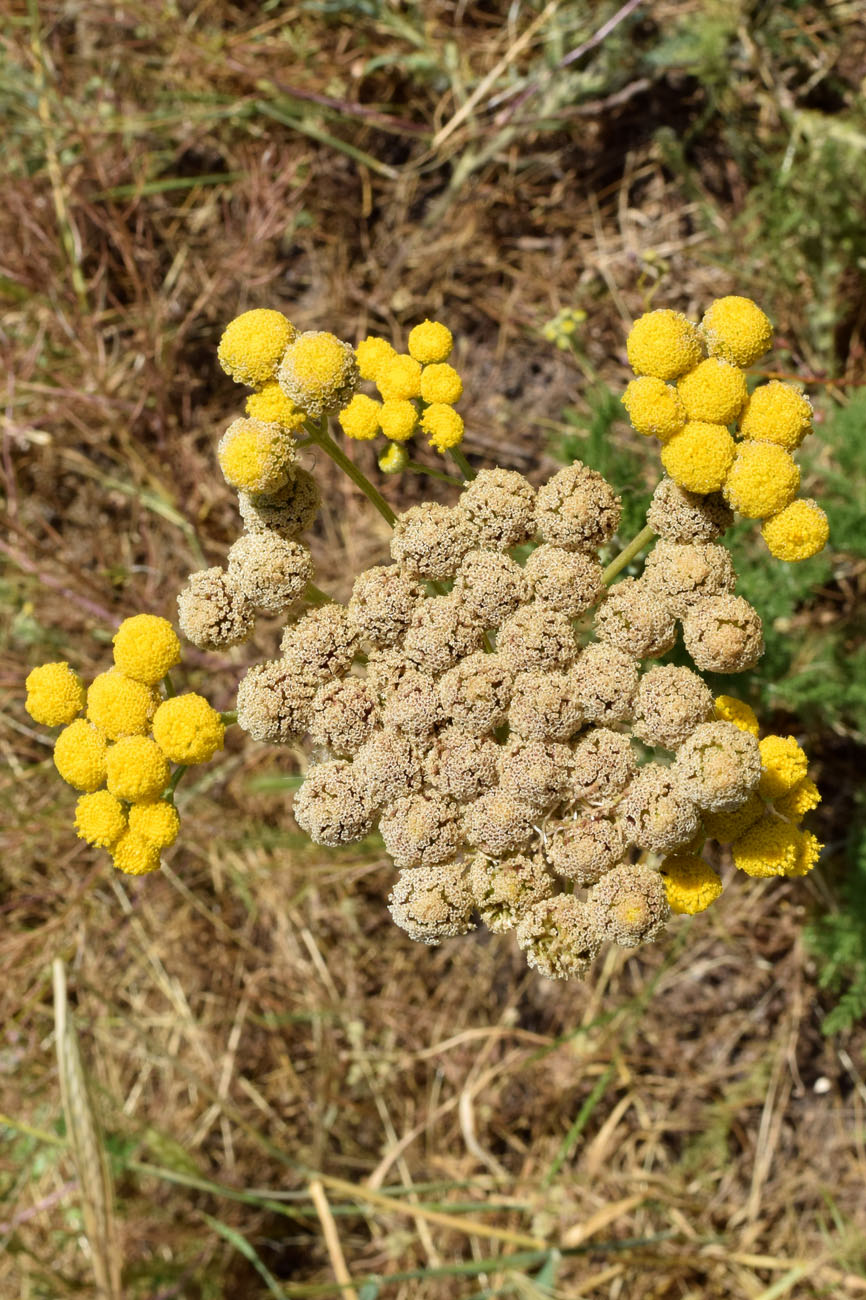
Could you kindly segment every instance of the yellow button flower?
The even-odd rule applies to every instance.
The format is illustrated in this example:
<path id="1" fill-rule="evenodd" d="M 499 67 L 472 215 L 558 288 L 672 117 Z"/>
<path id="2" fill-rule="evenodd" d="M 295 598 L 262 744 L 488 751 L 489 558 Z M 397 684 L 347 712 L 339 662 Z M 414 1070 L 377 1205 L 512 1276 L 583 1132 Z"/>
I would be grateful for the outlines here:
<path id="1" fill-rule="evenodd" d="M 697 327 L 681 313 L 668 309 L 659 309 L 644 314 L 634 324 L 628 336 L 626 347 L 629 362 L 636 375 L 647 375 L 666 380 L 674 379 L 696 365 L 701 360 L 701 345 Z"/>
<path id="2" fill-rule="evenodd" d="M 339 414 L 339 422 L 346 436 L 356 440 L 370 440 L 377 436 L 380 427 L 379 418 L 382 404 L 359 392 Z"/>
<path id="3" fill-rule="evenodd" d="M 66 662 L 56 662 L 42 665 L 30 671 L 25 682 L 27 693 L 25 708 L 36 723 L 48 726 L 60 726 L 70 724 L 85 705 L 85 691 L 81 678 Z"/>
<path id="4" fill-rule="evenodd" d="M 420 394 L 423 400 L 431 404 L 437 403 L 452 404 L 458 401 L 463 393 L 463 381 L 455 368 L 446 363 L 437 363 L 425 366 L 421 374 L 420 387 Z"/>
<path id="5" fill-rule="evenodd" d="M 153 688 L 125 675 L 115 668 L 98 675 L 87 690 L 87 719 L 112 741 L 124 735 L 146 734 L 159 702 L 159 696 Z"/>
<path id="6" fill-rule="evenodd" d="M 758 786 L 759 793 L 766 798 L 775 799 L 789 792 L 807 776 L 808 760 L 805 753 L 793 736 L 769 735 L 759 742 L 763 769 Z"/>
<path id="7" fill-rule="evenodd" d="M 181 648 L 179 639 L 170 622 L 164 618 L 147 614 L 140 614 L 124 619 L 113 638 L 113 654 L 115 665 L 123 674 L 147 685 L 155 685 L 181 660 Z"/>
<path id="8" fill-rule="evenodd" d="M 825 513 L 813 499 L 801 499 L 793 501 L 778 513 L 763 521 L 761 532 L 768 548 L 773 556 L 787 562 L 797 562 L 810 558 L 822 550 L 829 537 L 829 522 Z"/>
<path id="9" fill-rule="evenodd" d="M 804 778 L 789 790 L 774 801 L 774 807 L 779 814 L 794 822 L 799 823 L 806 814 L 818 806 L 822 797 L 816 784 L 808 778 Z"/>
<path id="10" fill-rule="evenodd" d="M 369 336 L 358 344 L 355 353 L 361 379 L 374 382 L 378 379 L 381 369 L 397 355 L 396 351 L 386 339 L 376 336 Z"/>
<path id="11" fill-rule="evenodd" d="M 354 351 L 350 345 L 327 331 L 308 331 L 296 336 L 284 353 L 277 375 L 279 385 L 295 406 L 315 418 L 341 410 L 351 400 L 359 380 L 359 370 Z"/>
<path id="12" fill-rule="evenodd" d="M 664 882 L 668 903 L 673 913 L 694 915 L 705 910 L 721 895 L 723 887 L 720 877 L 701 857 L 686 854 L 669 856 L 661 863 L 660 872 Z"/>
<path id="13" fill-rule="evenodd" d="M 769 350 L 772 344 L 773 334 L 771 321 L 751 299 L 732 295 L 715 300 L 710 306 L 701 321 L 701 330 L 710 356 L 720 358 L 736 366 L 747 367 L 752 365 Z"/>
<path id="14" fill-rule="evenodd" d="M 753 791 L 744 805 L 740 808 L 732 811 L 715 813 L 703 812 L 701 818 L 703 827 L 708 837 L 722 844 L 727 844 L 736 840 L 765 814 L 765 805 L 762 799 Z"/>
<path id="15" fill-rule="evenodd" d="M 131 831 L 159 849 L 166 848 L 174 843 L 179 833 L 180 819 L 176 807 L 165 799 L 149 802 L 132 804 L 129 813 L 129 827 Z"/>
<path id="16" fill-rule="evenodd" d="M 292 465 L 295 458 L 293 443 L 288 431 L 277 424 L 246 418 L 239 418 L 232 422 L 218 444 L 217 457 L 227 483 L 236 489 L 254 493 L 273 494 L 288 482 L 292 474 Z"/>
<path id="17" fill-rule="evenodd" d="M 223 333 L 218 349 L 219 364 L 236 382 L 259 387 L 273 378 L 278 364 L 285 350 L 296 334 L 296 330 L 282 313 L 268 309 L 253 309 L 242 314 L 231 321 Z"/>
<path id="18" fill-rule="evenodd" d="M 380 419 L 381 428 L 386 437 L 393 442 L 402 442 L 411 437 L 417 426 L 419 418 L 416 406 L 409 399 L 395 399 L 384 402 L 381 408 Z"/>
<path id="19" fill-rule="evenodd" d="M 729 424 L 737 418 L 747 399 L 748 395 L 745 377 L 741 370 L 717 358 L 710 358 L 701 362 L 678 381 L 677 390 L 689 419 L 725 425 Z"/>
<path id="20" fill-rule="evenodd" d="M 203 697 L 193 692 L 166 699 L 158 708 L 153 720 L 153 737 L 160 749 L 171 762 L 188 765 L 208 762 L 217 750 L 223 749 L 225 727 L 219 715 Z"/>
<path id="21" fill-rule="evenodd" d="M 773 444 L 745 441 L 737 447 L 732 465 L 722 489 L 725 498 L 730 506 L 748 518 L 764 518 L 782 511 L 793 500 L 799 486 L 800 472 L 789 452 Z"/>
<path id="22" fill-rule="evenodd" d="M 792 877 L 802 877 L 809 873 L 817 863 L 824 846 L 811 831 L 799 831 L 800 838 L 797 847 L 797 855 L 795 865 L 786 874 Z"/>
<path id="23" fill-rule="evenodd" d="M 107 745 L 105 738 L 90 724 L 83 719 L 77 719 L 64 729 L 57 738 L 54 749 L 54 763 L 61 778 L 75 788 L 85 792 L 95 791 L 105 782 Z"/>
<path id="24" fill-rule="evenodd" d="M 160 865 L 160 850 L 158 846 L 148 841 L 141 835 L 130 829 L 120 838 L 111 851 L 112 860 L 116 868 L 128 875 L 141 875 L 148 874 L 158 869 Z"/>
<path id="25" fill-rule="evenodd" d="M 451 331 L 442 323 L 426 319 L 422 323 L 416 326 L 410 331 L 408 339 L 408 353 L 423 365 L 447 361 L 452 349 L 453 339 Z"/>
<path id="26" fill-rule="evenodd" d="M 464 435 L 464 423 L 461 417 L 451 406 L 443 404 L 433 404 L 426 409 L 421 419 L 421 425 L 428 437 L 429 445 L 443 453 L 450 448 L 459 445 Z"/>
<path id="27" fill-rule="evenodd" d="M 662 464 L 669 475 L 680 486 L 690 491 L 705 494 L 716 491 L 724 484 L 734 459 L 736 443 L 724 425 L 699 421 L 689 421 L 681 431 L 673 435 L 664 446 L 661 453 Z"/>
<path id="28" fill-rule="evenodd" d="M 744 408 L 740 421 L 740 432 L 743 438 L 777 444 L 791 451 L 795 450 L 811 430 L 813 410 L 810 400 L 792 385 L 775 379 L 755 389 Z"/>
<path id="29" fill-rule="evenodd" d="M 169 767 L 163 752 L 153 739 L 142 736 L 121 737 L 107 752 L 106 769 L 108 790 L 118 798 L 130 801 L 152 800 L 158 797 L 169 783 Z"/>
<path id="30" fill-rule="evenodd" d="M 402 400 L 420 397 L 422 369 L 420 363 L 410 356 L 403 354 L 396 354 L 380 367 L 375 381 L 381 395 L 386 400 Z"/>
<path id="31" fill-rule="evenodd" d="M 621 400 L 636 432 L 644 436 L 655 436 L 664 442 L 684 428 L 687 419 L 685 409 L 676 389 L 662 380 L 647 375 L 630 381 Z"/>
<path id="32" fill-rule="evenodd" d="M 723 694 L 715 698 L 715 716 L 717 720 L 730 722 L 742 730 L 748 732 L 757 738 L 759 733 L 759 724 L 755 712 L 746 703 L 728 695 Z"/>
<path id="33" fill-rule="evenodd" d="M 798 874 L 797 870 L 808 858 L 809 843 L 804 832 L 789 823 L 767 814 L 732 844 L 732 856 L 736 867 L 753 877 L 762 878 Z"/>
<path id="34" fill-rule="evenodd" d="M 283 392 L 278 383 L 274 380 L 264 385 L 258 392 L 251 394 L 246 403 L 245 411 L 250 418 L 266 423 L 275 423 L 287 430 L 294 432 L 303 428 L 305 420 L 305 413 L 297 409 L 292 402 Z"/>
<path id="35" fill-rule="evenodd" d="M 77 836 L 93 846 L 109 848 L 117 842 L 127 829 L 127 818 L 121 803 L 105 789 L 82 795 L 77 802 L 75 814 L 75 827 Z"/>

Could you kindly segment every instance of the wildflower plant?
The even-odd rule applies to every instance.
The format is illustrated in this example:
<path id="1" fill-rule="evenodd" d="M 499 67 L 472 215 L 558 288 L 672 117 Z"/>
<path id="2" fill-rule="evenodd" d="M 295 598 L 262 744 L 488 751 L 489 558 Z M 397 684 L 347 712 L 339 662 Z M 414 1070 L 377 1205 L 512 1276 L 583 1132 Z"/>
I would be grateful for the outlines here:
<path id="1" fill-rule="evenodd" d="M 735 674 L 755 666 L 764 649 L 761 613 L 736 592 L 737 573 L 722 539 L 737 513 L 760 520 L 771 555 L 790 563 L 813 555 L 827 540 L 826 520 L 816 502 L 797 498 L 800 476 L 792 455 L 811 427 L 811 406 L 797 388 L 773 380 L 750 391 L 746 373 L 771 345 L 771 323 L 753 302 L 731 296 L 713 303 L 699 324 L 665 308 L 640 317 L 627 340 L 634 375 L 622 399 L 637 433 L 659 439 L 664 470 L 641 533 L 616 549 L 623 501 L 600 473 L 577 459 L 537 486 L 509 468 L 472 469 L 460 449 L 462 379 L 450 360 L 453 342 L 448 326 L 427 319 L 409 331 L 407 352 L 374 335 L 354 346 L 325 331 L 299 331 L 279 312 L 257 308 L 229 323 L 218 348 L 219 364 L 253 393 L 216 448 L 225 480 L 236 490 L 243 529 L 221 565 L 192 573 L 178 597 L 178 629 L 200 651 L 222 649 L 248 641 L 260 614 L 285 620 L 273 658 L 246 666 L 232 713 L 219 714 L 198 694 L 175 695 L 168 674 L 180 661 L 180 640 L 169 622 L 143 613 L 123 621 L 114 639 L 114 665 L 86 687 L 65 662 L 35 668 L 27 680 L 27 709 L 39 724 L 60 727 L 54 759 L 60 775 L 80 791 L 75 830 L 130 874 L 151 872 L 179 831 L 172 793 L 186 766 L 211 761 L 234 721 L 254 742 L 306 748 L 308 758 L 293 809 L 298 826 L 316 843 L 333 849 L 379 833 L 397 874 L 388 905 L 395 923 L 413 939 L 434 945 L 484 924 L 497 934 L 512 931 L 529 964 L 550 979 L 582 977 L 606 942 L 630 949 L 658 938 L 672 914 L 699 914 L 721 896 L 723 880 L 701 854 L 706 841 L 729 845 L 733 864 L 750 877 L 803 876 L 815 866 L 822 845 L 800 823 L 821 800 L 796 737 L 761 734 L 754 711 L 733 695 L 714 696 L 702 673 Z M 306 445 L 322 449 L 345 471 L 392 527 L 390 561 L 358 573 L 345 604 L 319 592 L 304 537 L 321 504 L 315 480 L 299 463 Z M 396 515 L 328 430 L 332 416 L 350 441 L 385 437 L 384 471 L 407 466 L 404 444 L 419 433 L 458 464 L 461 485 L 451 504 L 424 502 Z M 574 312 L 554 322 L 556 338 L 570 339 L 581 320 Z M 680 639 L 694 667 L 664 662 Z M 641 573 L 622 575 L 652 543 Z"/>

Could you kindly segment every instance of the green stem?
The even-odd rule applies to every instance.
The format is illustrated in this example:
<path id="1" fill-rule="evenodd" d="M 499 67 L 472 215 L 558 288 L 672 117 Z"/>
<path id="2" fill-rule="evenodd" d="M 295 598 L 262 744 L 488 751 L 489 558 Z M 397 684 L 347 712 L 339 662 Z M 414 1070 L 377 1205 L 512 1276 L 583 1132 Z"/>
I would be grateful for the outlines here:
<path id="1" fill-rule="evenodd" d="M 477 476 L 475 471 L 458 445 L 449 449 L 449 453 L 462 474 L 465 481 L 471 481 Z"/>
<path id="2" fill-rule="evenodd" d="M 167 697 L 170 698 L 174 697 L 176 693 L 170 674 L 166 673 L 164 676 L 164 681 Z"/>
<path id="3" fill-rule="evenodd" d="M 446 474 L 439 470 L 423 464 L 411 460 L 406 463 L 405 469 L 408 471 L 429 476 L 442 481 L 452 486 L 463 487 L 463 480 Z"/>
<path id="4" fill-rule="evenodd" d="M 237 723 L 237 710 L 231 710 L 229 711 L 221 712 L 219 716 L 222 723 L 226 726 L 230 726 Z"/>
<path id="5" fill-rule="evenodd" d="M 390 526 L 394 525 L 397 516 L 379 492 L 363 473 L 345 454 L 328 432 L 326 416 L 319 425 L 307 424 L 311 442 L 319 446 L 347 475 L 368 499 Z"/>
<path id="6" fill-rule="evenodd" d="M 646 525 L 603 571 L 603 584 L 608 585 L 650 542 L 656 535 L 650 526 Z"/>
<path id="7" fill-rule="evenodd" d="M 163 798 L 170 802 L 174 802 L 174 794 L 180 781 L 188 769 L 188 767 L 183 765 L 177 768 L 174 773 L 169 784 L 163 794 Z"/>
<path id="8" fill-rule="evenodd" d="M 308 603 L 316 605 L 322 605 L 333 602 L 333 598 L 319 588 L 312 582 L 308 582 L 304 596 Z"/>

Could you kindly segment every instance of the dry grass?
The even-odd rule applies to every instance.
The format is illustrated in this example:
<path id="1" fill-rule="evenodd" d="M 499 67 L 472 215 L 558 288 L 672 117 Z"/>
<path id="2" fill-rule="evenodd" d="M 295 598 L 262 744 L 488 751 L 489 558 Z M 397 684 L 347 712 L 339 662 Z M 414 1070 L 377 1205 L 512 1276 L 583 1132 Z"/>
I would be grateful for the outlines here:
<path id="1" fill-rule="evenodd" d="M 675 924 L 665 945 L 636 957 L 612 953 L 587 985 L 555 987 L 527 974 L 510 943 L 472 935 L 429 952 L 396 933 L 383 906 L 389 876 L 376 844 L 323 857 L 294 830 L 287 808 L 296 759 L 232 741 L 223 763 L 181 787 L 186 831 L 158 878 L 116 879 L 69 830 L 72 799 L 52 778 L 49 749 L 21 707 L 26 667 L 53 656 L 97 672 L 116 620 L 140 608 L 167 614 L 186 571 L 221 559 L 239 521 L 213 462 L 214 437 L 237 407 L 237 393 L 213 363 L 221 323 L 260 302 L 355 337 L 379 327 L 399 337 L 419 315 L 444 313 L 459 335 L 459 359 L 470 378 L 468 452 L 540 473 L 564 404 L 578 397 L 570 364 L 539 341 L 538 327 L 564 303 L 585 308 L 588 358 L 616 388 L 622 385 L 623 322 L 652 300 L 695 310 L 715 291 L 764 289 L 795 360 L 863 381 L 861 267 L 843 266 L 819 303 L 814 283 L 795 293 L 742 234 L 747 184 L 717 118 L 738 108 L 769 136 L 793 128 L 824 86 L 856 87 L 866 35 L 856 4 L 779 7 L 784 59 L 744 6 L 731 22 L 737 62 L 716 96 L 689 66 L 647 65 L 643 55 L 684 17 L 705 35 L 724 11 L 706 3 L 650 3 L 569 66 L 554 65 L 595 33 L 617 6 L 392 5 L 312 6 L 52 4 L 9 5 L 0 74 L 9 161 L 1 185 L 6 527 L 4 534 L 0 812 L 3 1008 L 0 1293 L 38 1298 L 110 1292 L 115 1249 L 123 1263 L 123 1295 L 151 1300 L 333 1295 L 431 1300 L 459 1295 L 654 1300 L 856 1297 L 866 1292 L 863 1034 L 823 1039 L 813 972 L 799 940 L 806 908 L 828 904 L 825 884 L 737 882 L 708 916 Z M 328 494 L 312 544 L 320 585 L 344 594 L 349 574 L 385 553 L 383 528 L 324 465 Z M 263 627 L 242 655 L 188 655 L 189 680 L 226 708 L 242 662 L 270 651 L 276 629 Z M 69 1002 L 57 1066 L 52 961 L 63 961 Z M 665 127 L 691 141 L 688 172 L 676 173 L 658 140 Z M 819 351 L 818 306 L 845 322 L 834 357 Z M 411 478 L 385 487 L 395 504 L 438 489 Z M 70 1125 L 70 1083 L 90 1103 Z M 75 1155 L 83 1122 L 90 1160 Z"/>

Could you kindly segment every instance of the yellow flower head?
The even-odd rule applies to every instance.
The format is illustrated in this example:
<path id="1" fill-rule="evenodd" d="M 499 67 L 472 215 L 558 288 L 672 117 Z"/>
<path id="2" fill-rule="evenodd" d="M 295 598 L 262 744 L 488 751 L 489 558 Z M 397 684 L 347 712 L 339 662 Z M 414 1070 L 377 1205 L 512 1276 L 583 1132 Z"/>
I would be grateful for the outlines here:
<path id="1" fill-rule="evenodd" d="M 155 685 L 181 660 L 181 648 L 179 639 L 170 622 L 164 618 L 147 614 L 139 614 L 126 619 L 120 625 L 113 639 L 113 654 L 115 665 L 126 676 L 149 685 Z"/>
<path id="2" fill-rule="evenodd" d="M 273 378 L 280 360 L 286 348 L 298 332 L 281 312 L 269 309 L 253 309 L 242 314 L 231 321 L 223 333 L 218 350 L 218 358 L 221 368 L 237 382 L 251 386 L 261 386 Z"/>
<path id="3" fill-rule="evenodd" d="M 111 851 L 112 860 L 116 868 L 128 875 L 139 875 L 148 874 L 158 869 L 160 865 L 160 848 L 130 828 L 118 841 Z"/>
<path id="4" fill-rule="evenodd" d="M 352 346 L 327 331 L 307 331 L 297 336 L 286 350 L 279 367 L 277 378 L 283 391 L 295 406 L 315 418 L 337 412 L 347 405 L 355 391 L 359 380 L 359 369 Z"/>
<path id="5" fill-rule="evenodd" d="M 256 493 L 273 494 L 286 484 L 291 477 L 294 458 L 294 447 L 290 434 L 278 424 L 247 418 L 237 418 L 228 428 L 218 444 L 217 457 L 227 483 L 238 490 Z"/>
<path id="6" fill-rule="evenodd" d="M 461 417 L 451 406 L 443 404 L 433 404 L 426 409 L 421 419 L 422 428 L 428 436 L 429 445 L 443 453 L 450 448 L 459 445 L 464 435 L 464 423 Z"/>
<path id="7" fill-rule="evenodd" d="M 129 811 L 129 827 L 131 831 L 159 849 L 166 848 L 174 843 L 179 832 L 180 819 L 175 805 L 165 800 L 157 800 L 150 802 L 133 803 Z"/>
<path id="8" fill-rule="evenodd" d="M 701 345 L 697 327 L 682 314 L 669 309 L 659 309 L 644 314 L 634 324 L 627 338 L 627 353 L 629 362 L 636 375 L 649 375 L 666 381 L 676 378 L 696 365 L 701 360 Z"/>
<path id="9" fill-rule="evenodd" d="M 753 301 L 747 298 L 733 295 L 714 300 L 705 314 L 701 323 L 701 330 L 710 356 L 720 358 L 736 366 L 747 367 L 752 365 L 769 350 L 772 344 L 773 332 L 770 320 Z"/>
<path id="10" fill-rule="evenodd" d="M 821 795 L 816 784 L 808 778 L 804 778 L 789 790 L 774 801 L 774 807 L 779 814 L 798 824 L 806 814 L 816 808 L 821 801 Z"/>
<path id="11" fill-rule="evenodd" d="M 160 698 L 154 689 L 114 668 L 98 675 L 87 690 L 87 719 L 109 739 L 115 740 L 124 735 L 147 734 Z"/>
<path id="12" fill-rule="evenodd" d="M 730 722 L 742 730 L 748 732 L 757 738 L 759 733 L 759 724 L 755 712 L 746 703 L 728 695 L 721 695 L 715 698 L 715 716 L 717 720 Z"/>
<path id="13" fill-rule="evenodd" d="M 77 836 L 93 846 L 109 848 L 116 843 L 127 829 L 127 817 L 120 802 L 105 789 L 82 795 L 77 801 L 75 813 L 75 827 Z"/>
<path id="14" fill-rule="evenodd" d="M 722 893 L 722 881 L 714 870 L 699 856 L 684 854 L 670 856 L 664 859 L 660 867 L 669 906 L 673 913 L 694 915 L 707 909 Z"/>
<path id="15" fill-rule="evenodd" d="M 248 398 L 245 407 L 246 414 L 252 419 L 266 423 L 279 424 L 282 428 L 294 432 L 304 427 L 305 412 L 297 410 L 292 402 L 283 392 L 276 380 L 272 380 Z"/>
<path id="16" fill-rule="evenodd" d="M 386 449 L 380 456 L 378 460 L 379 469 L 385 474 L 398 474 L 404 471 L 408 463 L 408 454 L 404 446 L 391 442 Z"/>
<path id="17" fill-rule="evenodd" d="M 800 472 L 789 452 L 774 444 L 745 441 L 737 447 L 730 470 L 723 486 L 723 494 L 729 505 L 747 518 L 764 518 L 782 511 L 795 497 L 800 481 Z"/>
<path id="18" fill-rule="evenodd" d="M 684 427 L 687 419 L 685 409 L 675 388 L 660 379 L 649 376 L 644 376 L 630 381 L 621 400 L 636 432 L 644 436 L 654 436 L 665 442 Z"/>
<path id="19" fill-rule="evenodd" d="M 824 845 L 818 841 L 817 837 L 812 832 L 800 830 L 797 848 L 797 858 L 794 866 L 787 874 L 793 877 L 802 877 L 809 873 L 817 863 Z"/>
<path id="20" fill-rule="evenodd" d="M 356 393 L 339 415 L 339 422 L 346 436 L 356 440 L 369 440 L 375 438 L 380 429 L 379 418 L 382 404 L 364 394 Z"/>
<path id="21" fill-rule="evenodd" d="M 378 378 L 381 368 L 393 359 L 397 354 L 390 342 L 383 338 L 375 336 L 369 336 L 359 343 L 355 351 L 360 377 L 365 380 L 375 382 Z"/>
<path id="22" fill-rule="evenodd" d="M 437 403 L 452 404 L 458 401 L 463 393 L 463 385 L 461 377 L 453 367 L 446 363 L 436 363 L 425 366 L 421 374 L 420 393 L 423 400 L 431 404 Z"/>
<path id="23" fill-rule="evenodd" d="M 811 558 L 823 548 L 829 537 L 829 522 L 825 513 L 813 499 L 801 499 L 793 501 L 778 513 L 764 520 L 760 531 L 773 557 L 789 562 L 795 562 Z"/>
<path id="24" fill-rule="evenodd" d="M 417 426 L 419 417 L 416 406 L 409 399 L 394 399 L 383 402 L 380 415 L 380 424 L 383 432 L 387 438 L 393 442 L 403 442 L 412 436 Z"/>
<path id="25" fill-rule="evenodd" d="M 667 441 L 661 452 L 662 463 L 669 476 L 681 487 L 694 492 L 704 494 L 716 491 L 723 486 L 734 458 L 736 447 L 734 440 L 724 425 L 699 421 L 690 421 Z"/>
<path id="26" fill-rule="evenodd" d="M 132 736 L 119 739 L 107 752 L 106 769 L 108 790 L 118 798 L 130 801 L 151 800 L 157 798 L 167 786 L 169 779 L 169 766 L 163 753 L 154 740 L 143 736 Z"/>
<path id="27" fill-rule="evenodd" d="M 807 776 L 808 760 L 805 753 L 793 736 L 769 735 L 759 742 L 763 769 L 758 786 L 759 793 L 766 798 L 775 799 L 789 792 Z"/>
<path id="28" fill-rule="evenodd" d="M 188 765 L 208 762 L 216 751 L 223 748 L 225 728 L 220 716 L 201 695 L 188 693 L 165 700 L 158 708 L 153 720 L 153 737 L 163 754 L 172 762 Z"/>
<path id="29" fill-rule="evenodd" d="M 812 429 L 812 405 L 808 398 L 792 385 L 775 379 L 755 389 L 742 412 L 739 425 L 741 436 L 746 439 L 775 443 L 791 451 L 795 450 Z"/>
<path id="30" fill-rule="evenodd" d="M 738 839 L 765 814 L 765 804 L 756 792 L 752 792 L 744 805 L 738 809 L 725 812 L 702 812 L 702 824 L 707 836 L 721 844 L 728 844 Z"/>
<path id="31" fill-rule="evenodd" d="M 741 370 L 718 358 L 707 358 L 678 380 L 677 389 L 689 419 L 727 425 L 737 418 L 748 397 L 745 375 Z"/>
<path id="32" fill-rule="evenodd" d="M 81 678 L 66 662 L 56 662 L 42 665 L 30 671 L 26 679 L 25 685 L 27 692 L 25 708 L 36 723 L 48 726 L 60 726 L 70 724 L 85 705 L 85 691 Z"/>
<path id="33" fill-rule="evenodd" d="M 403 400 L 421 397 L 421 364 L 409 355 L 396 353 L 380 366 L 375 382 L 384 400 Z"/>
<path id="34" fill-rule="evenodd" d="M 408 339 L 408 353 L 418 362 L 427 365 L 446 361 L 451 353 L 453 342 L 452 333 L 443 323 L 425 320 L 410 331 Z"/>
<path id="35" fill-rule="evenodd" d="M 80 791 L 89 792 L 95 791 L 105 782 L 107 745 L 105 738 L 90 724 L 83 719 L 76 719 L 59 734 L 54 749 L 54 763 L 61 778 Z"/>
<path id="36" fill-rule="evenodd" d="M 767 814 L 732 844 L 732 856 L 736 866 L 751 876 L 761 878 L 802 874 L 798 869 L 809 857 L 809 841 L 806 834 L 788 822 Z"/>

